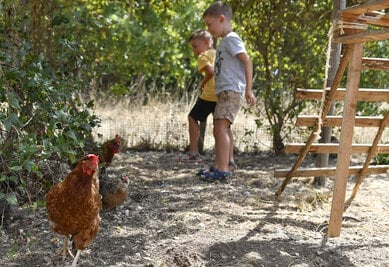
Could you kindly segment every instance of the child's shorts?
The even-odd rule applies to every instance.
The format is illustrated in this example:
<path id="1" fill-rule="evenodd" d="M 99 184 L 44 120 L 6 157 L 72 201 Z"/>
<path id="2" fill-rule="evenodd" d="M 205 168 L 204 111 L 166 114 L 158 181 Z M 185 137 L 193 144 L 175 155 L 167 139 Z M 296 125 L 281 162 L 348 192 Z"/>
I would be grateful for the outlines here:
<path id="1" fill-rule="evenodd" d="M 240 108 L 241 98 L 241 94 L 233 91 L 229 91 L 225 90 L 227 91 L 222 91 L 221 93 L 217 94 L 217 102 L 214 115 L 214 119 L 228 119 L 231 123 L 231 125 L 234 121 L 237 115 Z"/>
<path id="2" fill-rule="evenodd" d="M 209 114 L 213 114 L 215 110 L 216 102 L 211 101 L 207 101 L 200 98 L 198 98 L 195 104 L 191 110 L 189 114 L 189 116 L 196 120 L 197 121 L 205 121 Z"/>

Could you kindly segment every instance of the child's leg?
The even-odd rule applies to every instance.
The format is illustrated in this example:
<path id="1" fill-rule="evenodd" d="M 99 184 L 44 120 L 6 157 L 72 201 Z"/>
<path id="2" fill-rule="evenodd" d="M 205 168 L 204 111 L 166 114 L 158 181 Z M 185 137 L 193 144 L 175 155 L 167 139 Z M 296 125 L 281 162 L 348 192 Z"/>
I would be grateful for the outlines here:
<path id="1" fill-rule="evenodd" d="M 199 142 L 200 130 L 199 121 L 206 121 L 207 118 L 209 114 L 213 112 L 215 108 L 216 102 L 207 101 L 200 98 L 198 98 L 194 106 L 190 112 L 188 116 L 189 128 L 189 134 L 190 146 L 189 151 L 193 154 L 197 154 L 199 153 L 198 142 Z"/>
<path id="2" fill-rule="evenodd" d="M 230 162 L 234 162 L 234 141 L 233 134 L 230 126 L 228 129 L 228 134 L 231 141 L 230 144 L 229 161 Z"/>
<path id="3" fill-rule="evenodd" d="M 232 141 L 230 137 L 229 131 L 229 127 L 231 123 L 228 119 L 216 119 L 214 127 L 215 147 L 215 168 L 223 172 L 229 172 L 229 166 L 228 166 L 230 155 L 230 149 Z"/>
<path id="4" fill-rule="evenodd" d="M 215 167 L 221 171 L 225 172 L 229 171 L 229 161 L 233 161 L 233 135 L 230 127 L 235 119 L 240 107 L 240 94 L 230 91 L 224 91 L 218 94 L 218 101 L 216 105 L 214 117 L 215 119 L 214 131 L 215 141 Z"/>
<path id="5" fill-rule="evenodd" d="M 199 153 L 198 149 L 199 131 L 199 125 L 197 121 L 198 120 L 196 120 L 190 116 L 188 116 L 189 128 L 189 134 L 190 144 L 189 151 L 193 153 L 193 154 L 197 154 Z"/>

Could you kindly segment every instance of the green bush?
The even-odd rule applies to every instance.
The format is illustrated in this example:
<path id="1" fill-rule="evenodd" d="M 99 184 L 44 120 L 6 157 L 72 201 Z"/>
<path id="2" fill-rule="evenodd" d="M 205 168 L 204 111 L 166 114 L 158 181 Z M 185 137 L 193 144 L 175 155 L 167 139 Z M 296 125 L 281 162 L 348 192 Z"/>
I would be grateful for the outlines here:
<path id="1" fill-rule="evenodd" d="M 93 102 L 85 103 L 77 96 L 83 86 L 82 79 L 76 79 L 74 72 L 75 61 L 80 60 L 73 55 L 80 55 L 79 51 L 63 42 L 60 50 L 55 53 L 46 51 L 35 44 L 30 37 L 28 28 L 24 26 L 26 22 L 12 3 L 6 1 L 0 8 L 2 12 L 1 20 L 4 32 L 0 35 L 0 102 L 0 192 L 0 199 L 5 199 L 12 204 L 16 204 L 20 200 L 32 202 L 44 193 L 55 175 L 56 166 L 52 166 L 61 162 L 74 162 L 83 152 L 85 144 L 90 138 L 93 128 L 99 125 L 99 119 L 87 110 L 93 106 Z M 63 64 L 59 65 L 53 64 L 48 53 L 62 59 L 62 63 L 68 63 L 68 68 Z M 49 169 L 51 170 L 50 177 L 46 177 Z"/>

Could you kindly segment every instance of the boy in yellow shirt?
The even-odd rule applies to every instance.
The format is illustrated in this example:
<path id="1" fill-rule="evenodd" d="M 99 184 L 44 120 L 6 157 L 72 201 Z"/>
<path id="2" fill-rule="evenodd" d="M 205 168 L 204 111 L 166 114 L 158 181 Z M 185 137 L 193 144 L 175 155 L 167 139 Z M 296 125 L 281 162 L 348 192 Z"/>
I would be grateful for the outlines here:
<path id="1" fill-rule="evenodd" d="M 201 162 L 201 159 L 198 148 L 198 143 L 200 132 L 199 122 L 205 121 L 210 113 L 214 113 L 217 99 L 214 88 L 214 63 L 216 52 L 213 46 L 213 39 L 211 34 L 205 30 L 200 29 L 195 31 L 190 35 L 189 40 L 192 49 L 194 53 L 198 58 L 197 63 L 197 68 L 200 73 L 204 73 L 204 77 L 201 83 L 201 91 L 195 103 L 188 116 L 189 128 L 189 136 L 190 142 L 189 151 L 177 159 L 182 162 Z"/>

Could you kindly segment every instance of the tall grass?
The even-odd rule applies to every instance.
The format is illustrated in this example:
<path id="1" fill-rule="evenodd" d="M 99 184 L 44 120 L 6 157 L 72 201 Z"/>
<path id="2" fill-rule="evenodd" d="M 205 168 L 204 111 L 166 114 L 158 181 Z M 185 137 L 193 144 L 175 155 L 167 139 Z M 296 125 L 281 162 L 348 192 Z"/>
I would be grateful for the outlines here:
<path id="1" fill-rule="evenodd" d="M 101 127 L 95 130 L 95 136 L 101 135 L 103 140 L 113 138 L 118 132 L 125 140 L 125 144 L 129 148 L 167 150 L 184 150 L 189 143 L 188 126 L 187 116 L 196 99 L 196 92 L 183 96 L 183 101 L 173 100 L 151 100 L 145 105 L 135 104 L 129 99 L 125 97 L 116 100 L 112 99 L 112 103 L 108 103 L 101 98 L 96 98 L 94 113 L 102 119 Z M 235 146 L 241 151 L 262 151 L 271 150 L 271 137 L 267 132 L 265 127 L 258 128 L 255 122 L 256 118 L 253 114 L 245 113 L 241 109 L 235 122 L 232 127 L 235 139 Z M 214 140 L 212 132 L 213 127 L 212 116 L 208 116 L 207 127 L 204 143 L 204 150 L 213 150 L 214 144 Z"/>

